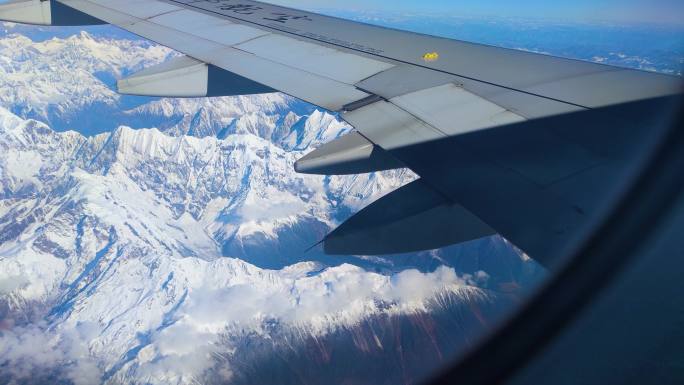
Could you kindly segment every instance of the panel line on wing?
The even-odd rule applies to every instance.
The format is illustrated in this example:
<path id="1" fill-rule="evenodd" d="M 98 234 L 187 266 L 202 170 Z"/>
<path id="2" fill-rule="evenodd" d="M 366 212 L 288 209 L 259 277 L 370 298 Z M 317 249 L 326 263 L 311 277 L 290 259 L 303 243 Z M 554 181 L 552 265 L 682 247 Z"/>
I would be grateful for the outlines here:
<path id="1" fill-rule="evenodd" d="M 232 47 L 149 21 L 140 19 L 86 0 L 63 0 L 76 7 L 83 6 L 93 13 L 100 14 L 105 21 L 115 20 L 117 25 L 145 38 L 173 48 L 187 55 L 258 82 L 272 88 L 328 109 L 337 111 L 344 105 L 368 96 L 368 94 L 357 89 L 351 85 L 289 65 L 275 62 L 266 58 Z M 106 14 L 97 11 L 97 7 L 104 8 Z"/>
<path id="2" fill-rule="evenodd" d="M 247 23 L 256 25 L 260 27 L 274 30 L 284 34 L 294 35 L 301 38 L 308 39 L 327 45 L 333 45 L 348 50 L 356 51 L 365 55 L 369 55 L 385 59 L 407 65 L 418 67 L 427 70 L 434 71 L 486 84 L 533 96 L 567 104 L 584 109 L 588 109 L 592 108 L 583 105 L 543 95 L 538 94 L 520 89 L 491 82 L 485 80 L 472 77 L 447 71 L 442 69 L 431 67 L 408 61 L 362 50 L 309 36 L 303 36 L 300 34 L 270 25 L 263 24 L 233 16 L 224 14 L 214 11 L 196 6 L 191 3 L 185 3 L 174 0 L 163 0 L 170 2 L 181 4 L 186 7 L 190 7 L 199 10 L 212 13 L 220 16 L 237 20 L 243 23 Z"/>

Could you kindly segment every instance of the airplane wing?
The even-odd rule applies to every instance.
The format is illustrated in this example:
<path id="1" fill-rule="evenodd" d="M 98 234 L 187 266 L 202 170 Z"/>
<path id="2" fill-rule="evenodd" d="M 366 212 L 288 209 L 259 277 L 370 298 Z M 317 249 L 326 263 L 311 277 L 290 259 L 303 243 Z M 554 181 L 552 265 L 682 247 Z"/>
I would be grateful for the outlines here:
<path id="1" fill-rule="evenodd" d="M 639 102 L 681 94 L 681 78 L 471 43 L 380 27 L 248 0 L 20 0 L 0 5 L 0 20 L 49 25 L 79 25 L 109 23 L 187 55 L 117 81 L 120 93 L 177 97 L 233 95 L 280 91 L 337 113 L 356 130 L 321 147 L 296 162 L 298 172 L 324 174 L 350 174 L 409 167 L 422 177 L 377 201 L 340 226 L 325 239 L 324 248 L 327 253 L 362 254 L 388 254 L 436 248 L 498 233 L 545 265 L 551 264 L 581 233 L 598 207 L 599 197 L 609 187 L 600 183 L 618 175 L 635 143 L 644 143 L 632 121 L 624 118 L 632 110 L 613 106 L 644 107 Z"/>

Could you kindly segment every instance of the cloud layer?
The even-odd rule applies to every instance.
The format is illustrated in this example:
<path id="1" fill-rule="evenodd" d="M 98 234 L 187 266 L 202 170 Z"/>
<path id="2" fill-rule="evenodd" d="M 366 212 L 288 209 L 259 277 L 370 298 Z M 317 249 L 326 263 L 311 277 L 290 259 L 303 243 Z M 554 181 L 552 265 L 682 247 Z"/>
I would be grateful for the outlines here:
<path id="1" fill-rule="evenodd" d="M 96 348 L 107 326 L 94 321 L 65 322 L 52 329 L 42 323 L 25 326 L 14 326 L 0 332 L 0 378 L 9 379 L 10 383 L 59 379 L 78 385 L 104 382 L 114 383 L 125 378 L 133 382 L 162 381 L 190 383 L 213 365 L 212 355 L 229 354 L 231 347 L 224 337 L 231 334 L 248 333 L 269 334 L 268 325 L 278 324 L 282 328 L 304 330 L 312 335 L 324 335 L 340 327 L 352 326 L 364 318 L 380 314 L 402 314 L 429 311 L 429 300 L 441 293 L 482 293 L 472 285 L 476 284 L 474 276 L 458 276 L 452 268 L 442 267 L 428 274 L 409 269 L 390 276 L 368 272 L 356 266 L 344 265 L 319 271 L 320 266 L 310 263 L 294 265 L 278 271 L 262 270 L 235 260 L 227 260 L 251 270 L 244 279 L 218 286 L 215 277 L 207 276 L 183 288 L 186 294 L 158 327 L 139 333 L 138 344 L 113 363 L 98 356 Z M 136 362 L 135 378 L 131 380 L 128 363 Z M 225 367 L 220 374 L 227 379 L 231 376 L 231 367 Z M 184 278 L 180 275 L 170 281 L 178 285 Z M 215 265 L 226 264 L 226 259 L 209 263 Z M 16 287 L 18 279 L 13 279 L 11 286 Z M 221 267 L 207 267 L 210 271 Z M 5 278 L 5 287 L 10 287 Z"/>

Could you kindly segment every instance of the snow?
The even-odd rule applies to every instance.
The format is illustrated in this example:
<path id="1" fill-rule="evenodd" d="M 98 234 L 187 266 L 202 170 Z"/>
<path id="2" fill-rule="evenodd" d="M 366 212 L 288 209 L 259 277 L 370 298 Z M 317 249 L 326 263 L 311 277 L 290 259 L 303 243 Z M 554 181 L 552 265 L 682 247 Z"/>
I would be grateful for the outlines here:
<path id="1" fill-rule="evenodd" d="M 65 39 L 53 38 L 38 43 L 16 33 L 0 40 L 0 303 L 10 309 L 0 326 L 11 330 L 0 335 L 0 368 L 16 368 L 13 377 L 59 368 L 59 375 L 71 381 L 160 384 L 191 384 L 212 363 L 206 356 L 236 351 L 230 336 L 249 334 L 269 336 L 273 327 L 319 337 L 339 328 L 353 326 L 365 318 L 383 314 L 410 314 L 434 310 L 436 298 L 449 293 L 465 301 L 486 301 L 491 293 L 477 286 L 487 277 L 458 274 L 452 267 L 440 267 L 430 273 L 396 267 L 383 258 L 349 257 L 344 260 L 385 269 L 381 274 L 306 250 L 350 213 L 416 177 L 406 170 L 331 178 L 294 173 L 293 162 L 319 144 L 332 140 L 351 128 L 330 114 L 278 93 L 240 97 L 193 99 L 138 99 L 133 107 L 93 74 L 112 79 L 175 55 L 168 50 L 142 41 L 98 38 L 84 32 Z M 19 325 L 35 316 L 45 321 Z M 230 366 L 220 373 L 230 378 Z M 74 126 L 83 132 L 63 131 Z"/>
<path id="2" fill-rule="evenodd" d="M 25 180 L 39 183 L 35 178 L 40 172 L 42 165 L 42 159 L 38 153 L 34 151 L 18 151 L 15 149 L 9 149 L 5 158 L 5 164 L 3 169 L 7 176 L 23 181 Z"/>
<path id="3" fill-rule="evenodd" d="M 41 123 L 19 118 L 0 108 L 4 150 L 0 155 L 3 185 L 13 200 L 5 210 L 24 214 L 0 217 L 0 224 L 5 230 L 20 225 L 20 217 L 35 219 L 13 238 L 0 244 L 0 289 L 17 314 L 29 310 L 33 300 L 48 307 L 49 332 L 30 328 L 2 338 L 5 345 L 40 337 L 62 354 L 78 354 L 80 361 L 114 383 L 123 376 L 137 383 L 188 383 L 211 364 L 204 355 L 217 351 L 231 351 L 231 347 L 219 342 L 228 329 L 267 333 L 266 327 L 276 320 L 284 328 L 296 328 L 321 336 L 344 325 L 352 325 L 373 314 L 429 311 L 427 300 L 440 292 L 469 290 L 486 295 L 452 272 L 414 273 L 425 278 L 399 274 L 391 277 L 350 265 L 327 267 L 316 262 L 289 263 L 281 270 L 268 270 L 222 254 L 221 245 L 226 239 L 266 235 L 275 242 L 274 255 L 281 248 L 304 246 L 279 244 L 279 237 L 303 218 L 318 218 L 334 226 L 327 178 L 294 174 L 292 163 L 302 152 L 286 150 L 256 134 L 233 134 L 224 139 L 169 136 L 155 128 L 134 130 L 127 127 L 88 138 L 73 132 L 56 133 Z M 12 168 L 30 160 L 32 167 L 20 167 L 21 176 L 39 181 L 25 197 L 13 181 L 20 177 Z M 406 279 L 427 284 L 422 294 L 401 289 Z M 77 331 L 87 324 L 92 337 L 83 341 Z M 15 349 L 6 355 L 16 360 L 29 359 Z M 355 178 L 345 191 L 355 191 L 364 179 Z M 357 191 L 356 199 L 365 200 L 369 197 Z M 43 351 L 49 358 L 58 353 Z M 87 346 L 87 357 L 79 356 Z M 401 179 L 386 182 L 400 184 Z"/>

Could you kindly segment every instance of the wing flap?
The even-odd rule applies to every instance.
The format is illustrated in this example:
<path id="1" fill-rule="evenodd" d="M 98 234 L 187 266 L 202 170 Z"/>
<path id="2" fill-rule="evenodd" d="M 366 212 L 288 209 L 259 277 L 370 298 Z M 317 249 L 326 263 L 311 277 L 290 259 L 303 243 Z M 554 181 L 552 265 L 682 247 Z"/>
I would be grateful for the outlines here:
<path id="1" fill-rule="evenodd" d="M 377 255 L 402 253 L 434 249 L 495 234 L 489 226 L 460 205 L 453 204 L 419 179 L 408 184 L 379 199 L 353 216 L 328 235 L 324 241 L 324 251 L 328 254 L 336 254 Z"/>
<path id="2" fill-rule="evenodd" d="M 356 84 L 357 87 L 367 92 L 372 93 L 388 100 L 398 96 L 425 89 L 440 86 L 445 84 L 457 82 L 459 77 L 447 73 L 431 70 L 411 65 L 403 64 L 395 66 L 384 71 L 364 79 Z"/>
<path id="3" fill-rule="evenodd" d="M 368 139 L 386 149 L 391 149 L 428 141 L 444 137 L 444 133 L 420 120 L 388 101 L 381 100 L 362 107 L 342 114 L 343 119 L 359 130 Z"/>
<path id="4" fill-rule="evenodd" d="M 270 92 L 275 92 L 272 89 L 235 74 L 186 56 L 182 56 L 170 60 L 159 65 L 147 68 L 117 82 L 117 92 L 124 94 L 169 97 L 197 97 L 243 95 Z"/>
<path id="5" fill-rule="evenodd" d="M 398 148 L 450 136 L 513 123 L 525 120 L 523 117 L 474 94 L 453 83 L 442 85 L 405 94 L 386 100 L 381 100 L 342 114 L 343 118 L 374 143 L 386 149 Z"/>
<path id="6" fill-rule="evenodd" d="M 155 96 L 192 97 L 206 96 L 208 87 L 208 66 L 204 63 L 188 57 L 182 56 L 156 66 L 147 68 L 126 78 L 117 81 L 117 91 L 123 94 Z"/>
<path id="7" fill-rule="evenodd" d="M 327 175 L 338 175 L 357 174 L 405 167 L 404 165 L 378 146 L 369 141 L 357 132 L 353 131 L 321 146 L 300 159 L 295 164 L 295 170 L 301 173 Z"/>
<path id="8" fill-rule="evenodd" d="M 481 129 L 523 121 L 522 117 L 508 110 L 474 94 L 453 83 L 416 91 L 393 98 L 389 101 L 447 135 L 456 135 Z"/>

